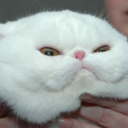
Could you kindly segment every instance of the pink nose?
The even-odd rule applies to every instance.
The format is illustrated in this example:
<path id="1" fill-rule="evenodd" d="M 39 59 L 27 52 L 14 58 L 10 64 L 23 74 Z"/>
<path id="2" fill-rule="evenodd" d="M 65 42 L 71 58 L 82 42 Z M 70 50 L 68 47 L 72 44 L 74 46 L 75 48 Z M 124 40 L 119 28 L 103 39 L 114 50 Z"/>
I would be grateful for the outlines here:
<path id="1" fill-rule="evenodd" d="M 75 53 L 75 58 L 80 59 L 78 60 L 82 60 L 85 56 L 85 52 L 83 51 L 78 51 L 76 52 Z"/>

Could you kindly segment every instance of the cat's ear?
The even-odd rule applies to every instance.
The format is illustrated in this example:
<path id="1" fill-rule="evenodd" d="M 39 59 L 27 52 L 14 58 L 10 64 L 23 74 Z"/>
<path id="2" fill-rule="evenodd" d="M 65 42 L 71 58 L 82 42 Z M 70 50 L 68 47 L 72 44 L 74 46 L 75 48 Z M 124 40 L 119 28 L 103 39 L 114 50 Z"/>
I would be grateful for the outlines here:
<path id="1" fill-rule="evenodd" d="M 14 23 L 10 22 L 8 22 L 4 24 L 0 23 L 0 38 L 2 38 L 10 34 L 14 31 L 15 26 Z"/>

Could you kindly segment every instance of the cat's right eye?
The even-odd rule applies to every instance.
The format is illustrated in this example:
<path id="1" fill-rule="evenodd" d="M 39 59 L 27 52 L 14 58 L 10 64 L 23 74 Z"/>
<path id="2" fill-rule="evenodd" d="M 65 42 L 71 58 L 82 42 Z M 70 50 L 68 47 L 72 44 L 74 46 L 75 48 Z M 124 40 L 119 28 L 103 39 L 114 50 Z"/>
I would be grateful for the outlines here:
<path id="1" fill-rule="evenodd" d="M 46 47 L 41 49 L 40 48 L 40 52 L 45 55 L 50 56 L 55 56 L 59 55 L 59 52 L 56 50 L 52 48 L 48 48 Z"/>
<path id="2" fill-rule="evenodd" d="M 111 49 L 110 48 L 109 46 L 103 46 L 99 48 L 94 51 L 95 52 L 105 52 Z"/>

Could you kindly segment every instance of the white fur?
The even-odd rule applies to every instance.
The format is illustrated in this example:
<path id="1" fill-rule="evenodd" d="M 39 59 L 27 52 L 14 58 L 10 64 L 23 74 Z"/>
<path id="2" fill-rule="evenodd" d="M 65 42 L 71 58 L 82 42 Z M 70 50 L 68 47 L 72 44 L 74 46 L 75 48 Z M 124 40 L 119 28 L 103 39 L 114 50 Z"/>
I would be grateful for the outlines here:
<path id="1" fill-rule="evenodd" d="M 57 117 L 60 113 L 73 111 L 79 108 L 81 102 L 79 96 L 84 93 L 88 93 L 95 96 L 102 97 L 106 97 L 120 99 L 128 98 L 128 49 L 127 38 L 118 32 L 105 21 L 94 16 L 67 11 L 62 11 L 58 12 L 44 12 L 12 22 L 8 22 L 5 24 L 0 24 L 0 34 L 1 38 L 0 43 L 0 98 L 10 106 L 15 114 L 28 121 L 36 123 L 45 123 Z M 61 54 L 53 57 L 42 54 L 39 49 L 45 47 L 51 47 L 58 50 Z M 92 51 L 104 45 L 110 46 L 110 51 L 99 53 L 95 53 Z M 86 55 L 82 61 L 79 60 L 74 57 L 74 53 L 80 50 L 84 51 Z"/>

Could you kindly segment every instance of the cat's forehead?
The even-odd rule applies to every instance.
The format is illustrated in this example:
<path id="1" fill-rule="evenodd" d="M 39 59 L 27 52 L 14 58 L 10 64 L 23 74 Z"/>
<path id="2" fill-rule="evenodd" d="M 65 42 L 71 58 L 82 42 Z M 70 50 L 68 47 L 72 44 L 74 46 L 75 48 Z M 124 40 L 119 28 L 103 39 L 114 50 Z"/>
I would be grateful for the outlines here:
<path id="1" fill-rule="evenodd" d="M 63 47 L 63 48 L 67 47 L 71 48 L 77 46 L 85 47 L 89 47 L 93 46 L 97 47 L 97 43 L 99 45 L 111 44 L 112 42 L 116 42 L 116 40 L 126 40 L 123 35 L 122 35 L 111 27 L 107 22 L 103 20 L 90 15 L 84 14 L 75 13 L 70 11 L 62 11 L 58 12 L 45 12 L 34 15 L 30 17 L 24 18 L 18 21 L 19 22 L 16 30 L 18 30 L 20 35 L 22 34 L 20 33 L 27 35 L 32 39 L 38 44 L 38 43 L 45 46 L 54 45 L 58 47 Z"/>

